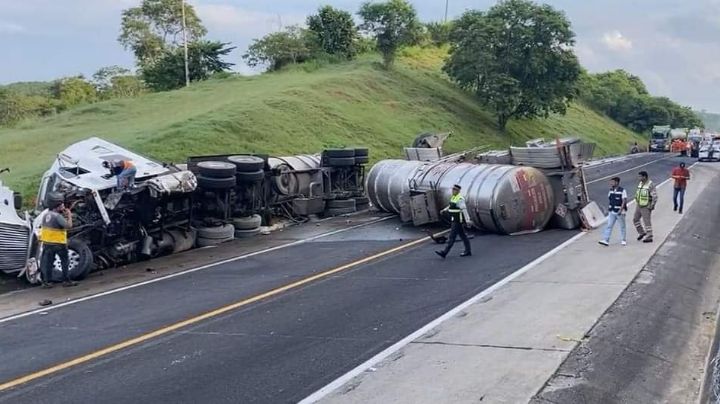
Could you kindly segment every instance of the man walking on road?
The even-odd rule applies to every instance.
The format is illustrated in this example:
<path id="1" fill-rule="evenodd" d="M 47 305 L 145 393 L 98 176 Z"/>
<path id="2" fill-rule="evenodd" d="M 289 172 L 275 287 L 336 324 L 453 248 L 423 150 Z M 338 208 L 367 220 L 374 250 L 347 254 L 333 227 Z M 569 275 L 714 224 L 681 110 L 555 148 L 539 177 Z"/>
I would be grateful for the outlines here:
<path id="1" fill-rule="evenodd" d="M 685 168 L 685 163 L 681 162 L 678 167 L 674 168 L 671 175 L 674 181 L 674 190 L 673 197 L 674 207 L 674 211 L 678 211 L 681 215 L 683 213 L 684 199 L 685 190 L 686 190 L 687 181 L 690 180 L 690 174 L 689 170 Z"/>
<path id="2" fill-rule="evenodd" d="M 40 230 L 40 239 L 42 246 L 41 266 L 42 284 L 44 288 L 51 288 L 52 273 L 55 262 L 56 256 L 59 258 L 61 266 L 64 282 L 64 286 L 74 286 L 78 284 L 70 280 L 69 273 L 69 256 L 67 234 L 67 230 L 72 229 L 72 219 L 71 208 L 67 209 L 61 200 L 52 200 L 48 210 L 42 219 L 42 226 Z"/>
<path id="3" fill-rule="evenodd" d="M 637 189 L 635 197 L 636 205 L 636 209 L 634 214 L 633 223 L 638 233 L 637 241 L 641 240 L 647 244 L 653 242 L 653 236 L 651 220 L 651 214 L 655 207 L 657 200 L 657 191 L 653 182 L 649 180 L 647 171 L 640 171 L 639 176 L 640 182 Z"/>
<path id="4" fill-rule="evenodd" d="M 466 204 L 464 198 L 460 195 L 461 187 L 460 185 L 454 185 L 452 191 L 452 195 L 450 199 L 450 204 L 441 212 L 448 212 L 451 220 L 451 229 L 448 241 L 446 247 L 443 251 L 435 251 L 440 257 L 445 258 L 452 248 L 458 236 L 462 239 L 465 250 L 459 255 L 462 257 L 471 256 L 471 247 L 463 226 L 466 222 L 467 212 Z"/>
<path id="5" fill-rule="evenodd" d="M 620 177 L 613 177 L 610 181 L 608 219 L 606 227 L 604 231 L 603 239 L 598 243 L 607 247 L 609 244 L 613 228 L 616 222 L 619 222 L 621 235 L 621 245 L 626 246 L 626 225 L 625 218 L 627 210 L 627 194 L 625 189 L 619 186 L 620 181 Z"/>

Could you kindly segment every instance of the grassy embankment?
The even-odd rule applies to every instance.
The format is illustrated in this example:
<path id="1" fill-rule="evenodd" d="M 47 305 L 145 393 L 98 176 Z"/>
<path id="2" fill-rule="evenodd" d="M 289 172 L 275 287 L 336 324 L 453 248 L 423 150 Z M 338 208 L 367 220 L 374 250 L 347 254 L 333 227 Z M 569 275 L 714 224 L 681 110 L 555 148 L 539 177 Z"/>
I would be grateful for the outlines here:
<path id="1" fill-rule="evenodd" d="M 242 77 L 208 81 L 183 90 L 152 94 L 133 99 L 114 100 L 86 106 L 49 118 L 27 122 L 15 128 L 0 129 L 0 167 L 11 167 L 12 173 L 3 175 L 4 181 L 27 196 L 33 196 L 41 174 L 51 163 L 56 153 L 72 142 L 91 136 L 98 136 L 162 161 L 182 161 L 186 156 L 210 153 L 262 152 L 277 155 L 316 152 L 326 147 L 364 145 L 371 148 L 371 160 L 398 157 L 417 134 L 424 131 L 451 131 L 455 133 L 446 145 L 448 152 L 480 145 L 503 147 L 537 137 L 578 136 L 598 143 L 597 155 L 625 153 L 636 135 L 623 127 L 579 104 L 573 105 L 565 116 L 553 116 L 548 119 L 511 122 L 505 134 L 497 130 L 493 116 L 479 107 L 471 95 L 459 90 L 440 73 L 443 50 L 408 50 L 399 60 L 395 70 L 389 72 L 377 67 L 378 57 L 365 56 L 354 62 L 317 68 L 303 66 L 283 72 L 253 77 Z"/>

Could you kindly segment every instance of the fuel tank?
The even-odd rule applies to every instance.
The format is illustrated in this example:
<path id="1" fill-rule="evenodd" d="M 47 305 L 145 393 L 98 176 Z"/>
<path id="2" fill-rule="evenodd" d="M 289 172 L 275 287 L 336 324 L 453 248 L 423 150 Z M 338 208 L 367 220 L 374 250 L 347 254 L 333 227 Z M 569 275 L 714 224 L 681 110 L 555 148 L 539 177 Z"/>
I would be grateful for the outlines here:
<path id="1" fill-rule="evenodd" d="M 448 206 L 453 185 L 458 183 L 462 188 L 461 193 L 465 198 L 470 219 L 479 229 L 500 234 L 517 234 L 541 231 L 553 216 L 555 203 L 553 191 L 549 180 L 540 170 L 530 167 L 508 165 L 410 161 L 400 160 L 384 160 L 373 166 L 368 175 L 366 188 L 370 199 L 374 206 L 383 211 L 400 214 L 401 209 L 398 197 L 413 190 L 436 190 L 438 207 Z"/>

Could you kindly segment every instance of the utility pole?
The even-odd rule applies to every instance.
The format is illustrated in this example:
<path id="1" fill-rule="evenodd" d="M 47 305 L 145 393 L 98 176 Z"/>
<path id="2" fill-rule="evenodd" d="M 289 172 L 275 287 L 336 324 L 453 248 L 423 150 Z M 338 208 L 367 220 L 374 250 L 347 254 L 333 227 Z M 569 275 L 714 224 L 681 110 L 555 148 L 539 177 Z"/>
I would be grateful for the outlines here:
<path id="1" fill-rule="evenodd" d="M 449 0 L 446 0 L 445 11 L 444 19 L 444 23 L 447 23 L 448 14 Z"/>
<path id="2" fill-rule="evenodd" d="M 181 0 L 182 18 L 183 43 L 184 47 L 184 59 L 185 75 L 186 87 L 190 86 L 189 68 L 188 59 L 188 49 L 186 27 L 185 0 Z"/>

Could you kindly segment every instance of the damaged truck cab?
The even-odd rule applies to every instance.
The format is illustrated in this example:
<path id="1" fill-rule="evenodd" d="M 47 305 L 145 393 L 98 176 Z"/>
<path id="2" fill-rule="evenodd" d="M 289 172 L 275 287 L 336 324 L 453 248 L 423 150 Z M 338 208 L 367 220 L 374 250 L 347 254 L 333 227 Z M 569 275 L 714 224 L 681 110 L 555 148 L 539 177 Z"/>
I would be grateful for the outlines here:
<path id="1" fill-rule="evenodd" d="M 4 255 L 11 255 L 13 264 L 0 267 L 6 273 L 18 272 L 32 283 L 38 283 L 42 245 L 37 240 L 43 217 L 52 198 L 61 198 L 67 206 L 73 206 L 73 227 L 68 231 L 69 267 L 71 279 L 82 279 L 93 270 L 117 266 L 144 258 L 149 258 L 190 249 L 194 244 L 194 234 L 190 227 L 191 209 L 191 196 L 197 186 L 196 176 L 191 172 L 155 162 L 98 138 L 91 138 L 72 145 L 59 154 L 50 169 L 43 175 L 37 197 L 36 216 L 32 224 L 16 215 L 10 220 L 0 215 L 0 226 L 13 227 L 6 232 L 3 228 L 1 234 L 14 234 L 17 240 L 5 240 L 6 245 L 0 245 L 0 262 L 8 262 Z M 135 188 L 122 192 L 115 191 L 116 180 L 102 177 L 109 172 L 103 166 L 103 161 L 131 160 L 137 168 Z M 60 263 L 58 258 L 53 264 L 53 280 L 62 279 Z M 21 262 L 21 249 L 25 249 L 25 263 Z"/>

